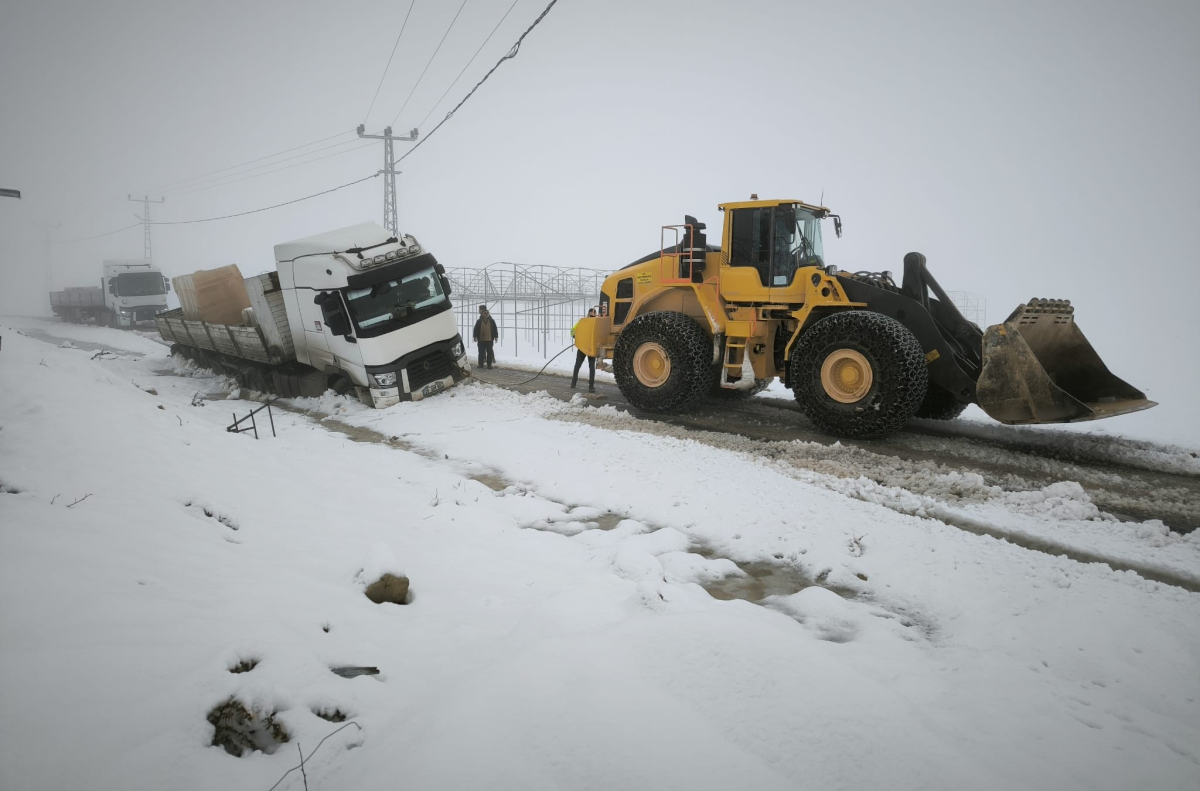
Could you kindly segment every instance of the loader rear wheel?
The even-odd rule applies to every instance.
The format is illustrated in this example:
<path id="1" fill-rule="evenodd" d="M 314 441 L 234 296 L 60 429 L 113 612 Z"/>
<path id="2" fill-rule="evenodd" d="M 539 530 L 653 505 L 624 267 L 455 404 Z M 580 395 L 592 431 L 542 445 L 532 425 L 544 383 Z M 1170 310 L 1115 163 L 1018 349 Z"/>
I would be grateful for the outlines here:
<path id="1" fill-rule="evenodd" d="M 883 437 L 902 429 L 925 399 L 928 380 L 926 364 L 922 348 L 911 332 L 896 320 L 878 313 L 863 311 L 844 311 L 822 319 L 803 333 L 793 349 L 790 362 L 789 381 L 799 406 L 818 429 L 835 436 L 866 439 Z"/>
<path id="2" fill-rule="evenodd" d="M 914 415 L 918 418 L 940 420 L 949 420 L 957 418 L 969 405 L 957 399 L 951 392 L 940 386 L 931 382 L 928 386 L 925 398 Z"/>
<path id="3" fill-rule="evenodd" d="M 637 317 L 621 332 L 614 349 L 613 372 L 620 391 L 633 406 L 651 412 L 675 412 L 687 410 L 701 400 L 709 390 L 713 383 L 712 339 L 696 321 L 681 313 L 661 311 L 647 313 Z"/>

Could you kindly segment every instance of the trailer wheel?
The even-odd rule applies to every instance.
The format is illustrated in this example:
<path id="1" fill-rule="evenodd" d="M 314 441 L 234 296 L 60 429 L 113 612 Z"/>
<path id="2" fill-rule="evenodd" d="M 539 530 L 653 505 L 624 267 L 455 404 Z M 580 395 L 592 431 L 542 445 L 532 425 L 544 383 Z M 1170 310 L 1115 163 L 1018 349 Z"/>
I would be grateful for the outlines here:
<path id="1" fill-rule="evenodd" d="M 673 412 L 684 411 L 698 403 L 710 390 L 713 384 L 712 339 L 696 321 L 682 313 L 659 311 L 639 315 L 620 333 L 614 349 L 614 376 L 621 392 L 634 407 L 654 412 Z"/>
<path id="2" fill-rule="evenodd" d="M 955 397 L 951 392 L 936 384 L 930 382 L 924 399 L 916 411 L 915 417 L 936 420 L 951 420 L 956 418 L 969 406 Z"/>
<path id="3" fill-rule="evenodd" d="M 865 311 L 843 311 L 820 320 L 802 334 L 791 354 L 789 379 L 797 404 L 818 429 L 836 436 L 867 439 L 884 437 L 901 429 L 915 413 L 925 397 L 928 380 L 925 358 L 921 346 L 911 332 L 896 320 L 882 314 Z"/>

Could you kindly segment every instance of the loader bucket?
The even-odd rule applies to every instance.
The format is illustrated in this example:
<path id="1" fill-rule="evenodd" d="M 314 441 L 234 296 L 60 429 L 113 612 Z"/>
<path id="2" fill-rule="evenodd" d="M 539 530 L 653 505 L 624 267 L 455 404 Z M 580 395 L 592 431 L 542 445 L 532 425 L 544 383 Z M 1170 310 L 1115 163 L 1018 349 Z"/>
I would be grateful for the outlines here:
<path id="1" fill-rule="evenodd" d="M 982 343 L 982 369 L 977 385 L 977 403 L 991 417 L 1005 424 L 1063 423 L 1099 419 L 1146 409 L 1155 406 L 1143 393 L 1111 373 L 1074 322 L 1073 308 L 1067 300 L 1032 299 L 1029 303 L 1020 305 L 1005 322 L 987 328 Z"/>

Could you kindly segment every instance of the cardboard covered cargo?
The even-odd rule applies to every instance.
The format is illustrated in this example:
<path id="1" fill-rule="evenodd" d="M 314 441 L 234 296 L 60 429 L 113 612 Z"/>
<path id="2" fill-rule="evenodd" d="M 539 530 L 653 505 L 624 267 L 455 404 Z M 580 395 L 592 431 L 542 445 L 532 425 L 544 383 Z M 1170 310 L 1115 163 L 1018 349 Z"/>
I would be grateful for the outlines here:
<path id="1" fill-rule="evenodd" d="M 200 270 L 189 275 L 177 276 L 172 282 L 179 298 L 185 319 L 195 321 L 236 326 L 242 324 L 242 311 L 251 305 L 238 265 L 234 264 L 210 270 Z"/>

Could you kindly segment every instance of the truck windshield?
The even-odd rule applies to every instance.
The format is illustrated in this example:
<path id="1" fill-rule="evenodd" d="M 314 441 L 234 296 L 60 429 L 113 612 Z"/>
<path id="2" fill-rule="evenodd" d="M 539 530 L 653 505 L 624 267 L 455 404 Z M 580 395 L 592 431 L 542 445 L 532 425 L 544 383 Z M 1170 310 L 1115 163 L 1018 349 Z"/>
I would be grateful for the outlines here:
<path id="1" fill-rule="evenodd" d="M 447 299 L 441 287 L 440 279 L 434 269 L 430 267 L 396 280 L 385 281 L 368 288 L 348 289 L 344 292 L 349 309 L 360 329 L 381 329 L 387 322 L 411 323 L 421 311 L 442 305 Z"/>
<path id="2" fill-rule="evenodd" d="M 128 272 L 117 275 L 117 296 L 130 297 L 156 295 L 165 294 L 164 281 L 163 276 L 157 272 Z"/>

